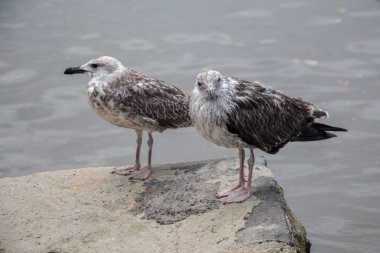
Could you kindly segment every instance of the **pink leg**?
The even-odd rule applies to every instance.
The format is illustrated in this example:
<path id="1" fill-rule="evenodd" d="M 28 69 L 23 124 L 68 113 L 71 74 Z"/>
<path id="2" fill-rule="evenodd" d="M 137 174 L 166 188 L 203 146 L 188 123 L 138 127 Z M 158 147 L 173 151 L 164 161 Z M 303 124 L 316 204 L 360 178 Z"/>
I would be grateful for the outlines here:
<path id="1" fill-rule="evenodd" d="M 217 197 L 219 198 L 228 196 L 232 194 L 238 193 L 244 190 L 244 164 L 245 154 L 244 149 L 239 149 L 240 170 L 239 173 L 239 184 L 236 186 L 230 189 L 226 189 L 221 191 L 217 193 Z"/>
<path id="2" fill-rule="evenodd" d="M 253 193 L 252 182 L 252 175 L 254 163 L 255 159 L 254 158 L 253 149 L 250 149 L 250 157 L 248 161 L 248 166 L 249 170 L 247 187 L 241 191 L 230 195 L 226 198 L 225 203 L 233 203 L 242 202 L 249 198 L 252 194 Z"/>
<path id="3" fill-rule="evenodd" d="M 148 141 L 147 143 L 149 148 L 148 153 L 148 165 L 143 169 L 138 171 L 134 171 L 129 178 L 133 180 L 144 180 L 148 178 L 151 175 L 152 171 L 151 166 L 152 154 L 153 138 L 151 132 L 149 132 L 148 135 Z"/>
<path id="4" fill-rule="evenodd" d="M 140 154 L 142 139 L 142 131 L 136 131 L 137 137 L 137 141 L 136 139 L 137 144 L 135 160 L 135 165 L 131 166 L 124 166 L 115 168 L 111 173 L 123 175 L 127 175 L 130 174 L 135 171 L 139 171 L 141 166 L 140 161 Z"/>

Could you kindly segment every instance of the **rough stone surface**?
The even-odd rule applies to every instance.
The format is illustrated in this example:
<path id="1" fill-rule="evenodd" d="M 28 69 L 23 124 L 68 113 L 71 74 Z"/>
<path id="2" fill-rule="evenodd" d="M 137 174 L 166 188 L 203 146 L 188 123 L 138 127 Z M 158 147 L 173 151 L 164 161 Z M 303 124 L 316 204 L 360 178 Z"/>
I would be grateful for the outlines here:
<path id="1" fill-rule="evenodd" d="M 156 166 L 150 179 L 145 182 L 133 182 L 122 176 L 110 174 L 111 168 L 92 168 L 40 173 L 23 177 L 0 179 L 0 253 L 42 252 L 50 253 L 91 252 L 242 252 L 307 252 L 306 233 L 301 223 L 297 221 L 287 206 L 280 188 L 268 168 L 262 166 L 254 170 L 254 196 L 244 203 L 225 205 L 214 197 L 218 190 L 235 185 L 238 177 L 237 160 L 224 160 L 164 165 Z"/>
<path id="2" fill-rule="evenodd" d="M 255 190 L 254 195 L 261 203 L 256 207 L 254 209 L 252 213 L 247 219 L 246 225 L 245 229 L 237 233 L 237 241 L 238 243 L 246 246 L 259 244 L 263 242 L 268 242 L 272 241 L 285 243 L 300 252 L 304 251 L 309 252 L 310 245 L 305 236 L 304 237 L 305 231 L 303 225 L 298 221 L 288 207 L 284 198 L 283 191 L 274 178 L 270 175 L 264 175 L 254 179 Z M 256 167 L 256 171 L 261 169 Z"/>
<path id="3" fill-rule="evenodd" d="M 182 176 L 178 176 L 174 179 L 170 180 L 152 180 L 145 184 L 146 189 L 140 196 L 136 198 L 136 207 L 132 210 L 136 213 L 144 213 L 144 216 L 148 219 L 154 219 L 160 224 L 171 224 L 184 219 L 191 215 L 199 214 L 218 208 L 221 202 L 216 199 L 214 194 L 218 189 L 218 183 L 208 183 L 198 175 L 186 174 Z"/>

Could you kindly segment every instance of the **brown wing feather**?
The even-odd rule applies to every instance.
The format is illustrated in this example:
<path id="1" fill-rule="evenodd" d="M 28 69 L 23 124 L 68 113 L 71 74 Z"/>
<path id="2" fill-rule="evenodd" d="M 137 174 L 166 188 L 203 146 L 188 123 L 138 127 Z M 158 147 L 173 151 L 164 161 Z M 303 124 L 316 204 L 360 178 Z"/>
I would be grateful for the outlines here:
<path id="1" fill-rule="evenodd" d="M 191 125 L 191 121 L 189 115 L 189 99 L 186 97 L 172 97 L 152 96 L 148 96 L 142 99 L 134 97 L 124 100 L 123 105 L 130 108 L 132 112 L 144 117 L 149 118 L 156 121 L 161 127 L 170 128 L 186 127 Z M 133 95 L 133 92 L 129 93 Z"/>
<path id="2" fill-rule="evenodd" d="M 231 102 L 235 105 L 236 110 L 228 115 L 228 120 L 227 127 L 229 132 L 237 135 L 240 139 L 248 144 L 258 148 L 269 153 L 275 153 L 294 137 L 298 135 L 302 129 L 313 122 L 314 118 L 310 116 L 310 112 L 312 105 L 299 99 L 288 96 L 280 92 L 260 85 L 256 83 L 252 83 L 241 80 L 237 86 L 236 98 Z"/>
<path id="3" fill-rule="evenodd" d="M 123 86 L 118 89 L 123 91 L 119 95 L 123 97 L 120 99 L 121 103 L 120 107 L 138 115 L 155 120 L 161 127 L 170 128 L 184 127 L 191 126 L 191 120 L 189 116 L 189 97 L 176 87 L 163 81 L 150 77 L 133 70 L 129 70 L 127 75 L 123 79 L 112 82 L 116 85 Z"/>

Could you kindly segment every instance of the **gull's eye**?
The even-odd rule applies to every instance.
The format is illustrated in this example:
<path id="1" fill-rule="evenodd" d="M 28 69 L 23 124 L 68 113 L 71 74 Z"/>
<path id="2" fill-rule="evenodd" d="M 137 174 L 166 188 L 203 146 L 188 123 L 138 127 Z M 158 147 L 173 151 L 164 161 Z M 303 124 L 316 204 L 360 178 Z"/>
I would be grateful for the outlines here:
<path id="1" fill-rule="evenodd" d="M 94 63 L 90 65 L 92 68 L 96 69 L 98 66 L 99 65 Z"/>
<path id="2" fill-rule="evenodd" d="M 198 80 L 197 84 L 199 87 L 203 86 L 203 83 L 199 81 Z"/>
<path id="3" fill-rule="evenodd" d="M 221 80 L 221 78 L 219 76 L 217 80 L 219 83 Z"/>

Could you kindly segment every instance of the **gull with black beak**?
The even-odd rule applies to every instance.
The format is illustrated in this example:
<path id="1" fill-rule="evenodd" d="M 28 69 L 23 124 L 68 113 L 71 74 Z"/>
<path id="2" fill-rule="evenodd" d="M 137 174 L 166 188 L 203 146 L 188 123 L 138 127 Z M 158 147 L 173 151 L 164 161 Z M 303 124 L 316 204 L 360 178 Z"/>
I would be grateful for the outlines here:
<path id="1" fill-rule="evenodd" d="M 87 91 L 90 104 L 97 114 L 106 121 L 119 127 L 128 128 L 135 130 L 137 137 L 137 146 L 134 166 L 119 167 L 114 169 L 113 173 L 125 175 L 129 175 L 131 179 L 143 180 L 149 177 L 152 172 L 151 167 L 153 139 L 152 132 L 162 132 L 168 129 L 173 129 L 191 126 L 191 120 L 189 116 L 189 97 L 182 92 L 181 90 L 170 84 L 152 77 L 150 77 L 130 68 L 125 67 L 122 63 L 110 56 L 103 56 L 96 59 L 94 59 L 79 67 L 71 67 L 66 69 L 64 74 L 69 74 L 88 73 L 91 79 L 88 84 Z M 140 152 L 142 140 L 142 135 L 145 130 L 148 134 L 148 163 L 145 168 L 141 168 L 140 159 Z"/>
<path id="2" fill-rule="evenodd" d="M 326 139 L 337 136 L 326 131 L 348 131 L 345 129 L 314 122 L 318 118 L 328 118 L 328 113 L 318 108 L 317 106 L 255 82 L 251 83 L 237 78 L 222 76 L 218 71 L 211 70 L 198 74 L 195 86 L 190 99 L 190 116 L 196 129 L 203 137 L 217 145 L 229 148 L 237 148 L 239 152 L 240 166 L 239 183 L 231 189 L 224 190 L 218 193 L 218 197 L 227 197 L 225 203 L 241 202 L 249 198 L 253 194 L 252 181 L 252 173 L 255 160 L 253 150 L 257 148 L 271 154 L 275 154 L 290 141 L 314 141 Z M 250 154 L 248 161 L 249 172 L 247 185 L 245 188 L 244 168 L 245 148 L 249 148 Z"/>

